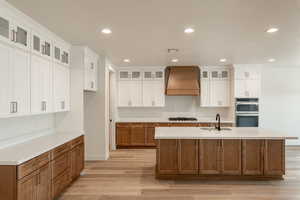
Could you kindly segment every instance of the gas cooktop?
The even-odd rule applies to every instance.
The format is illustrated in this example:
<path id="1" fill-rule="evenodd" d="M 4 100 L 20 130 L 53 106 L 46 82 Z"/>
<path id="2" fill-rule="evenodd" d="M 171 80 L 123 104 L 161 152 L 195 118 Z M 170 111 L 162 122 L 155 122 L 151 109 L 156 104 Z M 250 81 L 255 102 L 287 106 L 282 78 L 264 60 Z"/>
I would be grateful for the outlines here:
<path id="1" fill-rule="evenodd" d="M 191 117 L 171 117 L 170 116 L 169 121 L 197 121 L 197 118 Z"/>

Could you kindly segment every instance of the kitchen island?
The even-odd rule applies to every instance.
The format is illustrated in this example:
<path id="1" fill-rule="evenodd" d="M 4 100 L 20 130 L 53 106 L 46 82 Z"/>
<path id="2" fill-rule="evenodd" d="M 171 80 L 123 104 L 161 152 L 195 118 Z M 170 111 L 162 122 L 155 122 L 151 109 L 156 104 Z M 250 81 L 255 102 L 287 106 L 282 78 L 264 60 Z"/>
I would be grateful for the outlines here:
<path id="1" fill-rule="evenodd" d="M 225 180 L 229 179 L 234 180 L 246 179 L 257 180 L 263 180 L 282 179 L 285 172 L 285 140 L 290 139 L 299 139 L 296 137 L 292 137 L 278 132 L 257 128 L 223 128 L 220 132 L 212 128 L 190 127 L 160 127 L 155 129 L 155 138 L 157 142 L 156 169 L 156 177 L 160 179 L 214 179 Z"/>

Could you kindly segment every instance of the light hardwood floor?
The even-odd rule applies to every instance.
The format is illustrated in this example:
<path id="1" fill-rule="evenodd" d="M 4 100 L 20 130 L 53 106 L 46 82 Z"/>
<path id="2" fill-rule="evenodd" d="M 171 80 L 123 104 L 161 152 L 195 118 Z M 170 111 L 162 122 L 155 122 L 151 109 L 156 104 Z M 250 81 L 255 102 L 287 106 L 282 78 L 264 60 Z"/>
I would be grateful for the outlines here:
<path id="1" fill-rule="evenodd" d="M 155 150 L 118 150 L 111 153 L 111 158 L 107 161 L 87 162 L 84 173 L 71 187 L 67 189 L 59 199 L 62 200 L 135 200 L 139 199 L 144 200 L 199 200 L 197 199 L 206 200 L 300 200 L 300 148 L 289 148 L 286 152 L 286 163 L 287 173 L 284 181 L 206 181 L 188 180 L 184 181 L 162 180 L 156 180 L 154 176 L 155 154 Z"/>

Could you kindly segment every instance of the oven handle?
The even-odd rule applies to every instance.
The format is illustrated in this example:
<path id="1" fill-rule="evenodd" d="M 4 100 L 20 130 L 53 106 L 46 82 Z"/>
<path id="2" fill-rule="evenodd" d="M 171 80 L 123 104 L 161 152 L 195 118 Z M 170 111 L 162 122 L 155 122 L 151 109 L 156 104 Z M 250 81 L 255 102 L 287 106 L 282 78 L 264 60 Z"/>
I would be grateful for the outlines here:
<path id="1" fill-rule="evenodd" d="M 251 114 L 245 114 L 247 113 L 241 114 L 243 113 L 237 113 L 236 117 L 237 116 L 257 116 L 258 118 L 259 114 L 255 113 Z"/>
<path id="2" fill-rule="evenodd" d="M 236 102 L 236 105 L 259 105 L 259 103 L 255 102 Z"/>

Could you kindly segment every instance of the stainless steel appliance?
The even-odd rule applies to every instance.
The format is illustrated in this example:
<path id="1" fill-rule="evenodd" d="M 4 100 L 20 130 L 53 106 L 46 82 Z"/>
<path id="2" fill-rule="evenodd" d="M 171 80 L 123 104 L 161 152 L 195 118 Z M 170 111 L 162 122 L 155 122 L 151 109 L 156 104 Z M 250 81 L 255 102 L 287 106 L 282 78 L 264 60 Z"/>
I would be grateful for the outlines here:
<path id="1" fill-rule="evenodd" d="M 236 126 L 239 127 L 258 127 L 259 125 L 259 99 L 257 98 L 237 98 L 236 101 Z"/>

